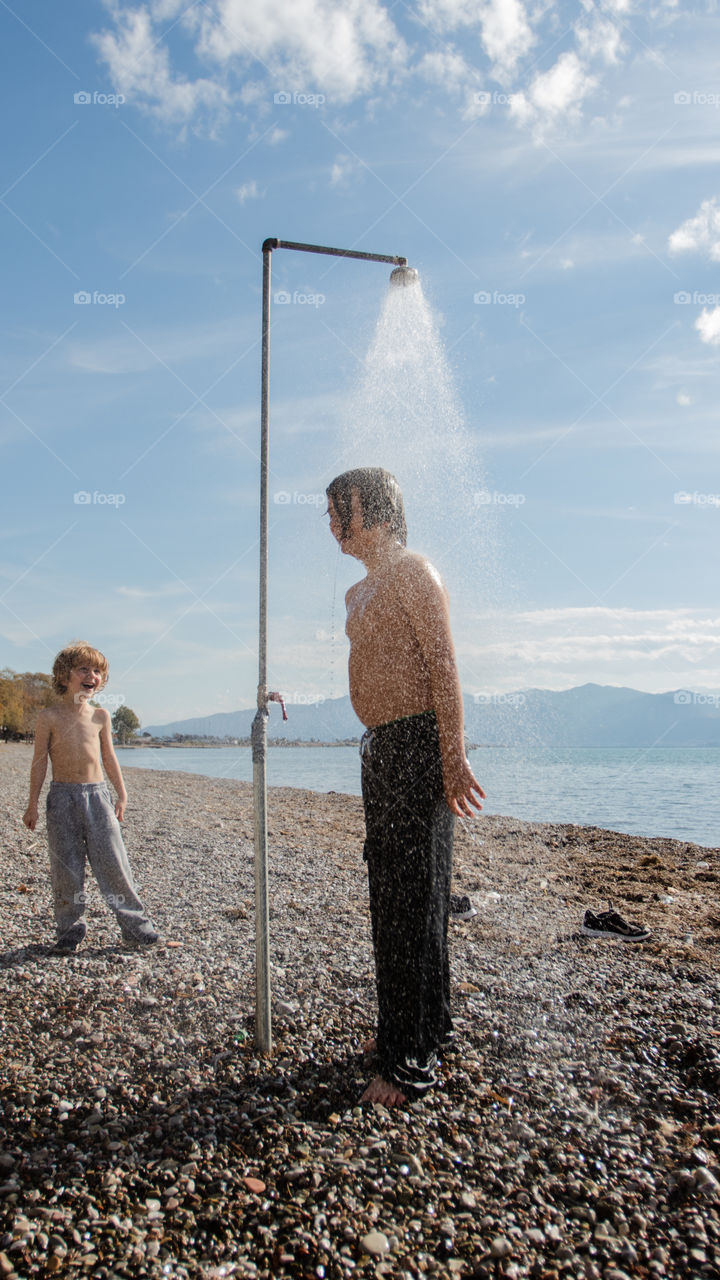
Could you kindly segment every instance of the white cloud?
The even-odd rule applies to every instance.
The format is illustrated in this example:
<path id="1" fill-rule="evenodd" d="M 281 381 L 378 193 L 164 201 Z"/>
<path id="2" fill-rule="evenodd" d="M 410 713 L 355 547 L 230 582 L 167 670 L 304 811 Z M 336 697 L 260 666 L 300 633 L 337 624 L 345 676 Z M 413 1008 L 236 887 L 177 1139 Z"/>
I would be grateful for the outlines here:
<path id="1" fill-rule="evenodd" d="M 155 21 L 162 22 L 168 22 L 173 20 L 183 13 L 183 9 L 187 7 L 182 0 L 149 0 L 149 8 Z M 113 7 L 112 2 L 108 7 Z"/>
<path id="2" fill-rule="evenodd" d="M 475 0 L 422 0 L 419 9 L 420 18 L 434 31 L 445 33 L 463 27 L 478 27 L 482 46 L 491 64 L 492 75 L 502 82 L 515 73 L 519 60 L 529 52 L 537 38 L 530 25 L 526 11 L 520 0 L 489 0 L 479 6 Z"/>
<path id="3" fill-rule="evenodd" d="M 669 628 L 684 632 L 695 628 L 697 624 L 696 616 L 691 608 L 645 610 L 597 605 L 583 607 L 567 606 L 525 611 L 511 616 L 534 625 L 559 624 L 566 626 L 572 624 L 594 628 L 601 623 L 605 625 L 615 622 L 627 630 L 635 627 L 639 624 L 645 629 Z M 720 639 L 720 617 L 710 616 L 707 620 Z"/>
<path id="4" fill-rule="evenodd" d="M 587 60 L 599 59 L 610 65 L 616 64 L 624 48 L 620 29 L 605 17 L 599 15 L 595 11 L 592 22 L 588 24 L 577 24 L 575 31 L 579 51 Z"/>
<path id="5" fill-rule="evenodd" d="M 238 94 L 238 98 L 244 105 L 249 106 L 257 105 L 261 106 L 267 103 L 268 97 L 268 91 L 267 86 L 261 78 L 257 80 L 246 80 L 239 89 Z"/>
<path id="6" fill-rule="evenodd" d="M 114 588 L 117 594 L 130 599 L 139 600 L 149 599 L 154 600 L 160 597 L 174 597 L 188 594 L 188 589 L 183 583 L 175 582 L 169 582 L 162 586 L 156 586 L 146 589 L 136 587 L 120 586 Z"/>
<path id="7" fill-rule="evenodd" d="M 168 122 L 189 120 L 204 109 L 223 114 L 229 103 L 229 95 L 223 86 L 210 79 L 189 80 L 174 78 L 171 71 L 168 48 L 159 42 L 147 10 L 141 8 L 134 10 L 112 10 L 117 24 L 115 32 L 107 31 L 92 37 L 102 59 L 107 65 L 116 89 L 137 105 L 148 107 L 160 118 Z"/>
<path id="8" fill-rule="evenodd" d="M 671 253 L 698 251 L 707 253 L 712 261 L 720 262 L 720 209 L 717 196 L 702 202 L 698 213 L 684 223 L 670 235 L 668 245 Z"/>
<path id="9" fill-rule="evenodd" d="M 718 197 L 713 197 L 702 202 L 697 213 L 679 226 L 669 237 L 668 248 L 671 253 L 696 252 L 703 253 L 713 262 L 720 262 L 720 205 Z M 710 310 L 704 308 L 695 321 L 694 326 L 703 344 L 711 346 L 720 346 L 720 306 Z M 685 402 L 678 396 L 678 403 L 692 403 L 689 399 Z"/>
<path id="10" fill-rule="evenodd" d="M 349 186 L 352 177 L 361 167 L 358 161 L 346 154 L 339 154 L 331 167 L 330 185 L 334 187 L 345 188 Z"/>
<path id="11" fill-rule="evenodd" d="M 257 0 L 253 5 L 244 0 L 215 0 L 214 4 L 206 3 L 199 12 L 197 49 L 200 56 L 222 67 L 235 58 L 242 63 L 261 61 L 279 90 L 288 88 L 310 92 L 320 89 L 340 101 L 347 101 L 382 84 L 391 68 L 401 68 L 407 55 L 404 43 L 383 6 L 376 0 L 345 0 L 342 6 L 330 0 Z"/>
<path id="12" fill-rule="evenodd" d="M 720 307 L 716 307 L 711 311 L 704 309 L 695 322 L 695 326 L 703 343 L 714 346 L 720 346 Z"/>
<path id="13" fill-rule="evenodd" d="M 478 20 L 479 8 L 475 0 L 421 0 L 418 9 L 420 18 L 434 29 L 451 30 L 474 24 Z"/>
<path id="14" fill-rule="evenodd" d="M 531 48 L 536 38 L 530 27 L 523 5 L 517 0 L 492 0 L 480 10 L 483 46 L 493 65 L 493 71 L 501 80 L 515 72 L 518 62 Z"/>
<path id="15" fill-rule="evenodd" d="M 458 656 L 462 666 L 462 686 L 472 692 L 472 670 L 497 673 L 503 690 L 529 687 L 563 688 L 587 682 L 618 684 L 658 692 L 679 688 L 720 685 L 720 617 L 716 613 L 688 608 L 647 610 L 596 606 L 584 608 L 567 607 L 504 613 L 479 620 L 473 634 L 482 631 L 493 638 L 485 643 L 459 639 Z"/>
<path id="16" fill-rule="evenodd" d="M 451 91 L 459 90 L 468 85 L 478 81 L 478 74 L 476 70 L 469 66 L 464 57 L 451 48 L 440 51 L 434 51 L 425 55 L 418 65 L 418 71 L 427 81 L 444 87 Z"/>
<path id="17" fill-rule="evenodd" d="M 265 193 L 259 189 L 256 179 L 252 179 L 234 190 L 236 197 L 241 204 L 244 204 L 247 200 L 261 198 Z"/>
<path id="18" fill-rule="evenodd" d="M 621 63 L 626 53 L 622 21 L 623 0 L 604 5 L 602 12 L 583 2 L 578 20 L 563 33 L 564 48 L 550 68 L 538 73 L 535 60 L 524 71 L 523 64 L 541 46 L 551 50 L 558 41 L 558 20 L 551 5 L 532 6 L 517 0 L 417 0 L 417 22 L 404 39 L 393 21 L 397 9 L 385 0 L 258 0 L 208 0 L 189 7 L 184 0 L 146 0 L 131 7 L 122 0 L 105 0 L 116 27 L 93 38 L 102 60 L 107 64 L 115 87 L 131 101 L 168 121 L 190 121 L 197 117 L 226 117 L 232 108 L 267 112 L 279 92 L 293 96 L 319 94 L 328 105 L 336 106 L 406 84 L 411 75 L 466 99 L 460 113 L 468 120 L 487 113 L 488 105 L 475 99 L 473 91 L 500 83 L 507 98 L 502 105 L 520 126 L 529 125 L 536 131 L 578 121 L 586 99 L 600 84 L 600 73 Z M 166 33 L 171 20 L 174 59 L 184 37 L 192 57 L 204 65 L 205 75 L 194 80 L 172 71 Z M 462 47 L 448 43 L 454 31 L 462 34 Z"/>
<path id="19" fill-rule="evenodd" d="M 692 398 L 689 394 L 682 392 L 678 392 L 676 399 L 677 404 L 684 407 L 692 405 L 694 403 Z"/>
<path id="20" fill-rule="evenodd" d="M 565 51 L 550 70 L 535 77 L 527 91 L 513 96 L 509 106 L 510 113 L 522 122 L 554 122 L 561 116 L 571 120 L 579 117 L 584 99 L 596 87 L 597 79 L 590 74 L 575 52 Z"/>
<path id="21" fill-rule="evenodd" d="M 117 0 L 105 0 L 116 27 L 91 36 L 101 59 L 107 66 L 116 89 L 137 106 L 148 109 L 165 122 L 188 122 L 204 113 L 212 120 L 223 120 L 232 101 L 271 105 L 274 92 L 287 90 L 311 93 L 319 90 L 341 103 L 381 88 L 393 72 L 402 72 L 407 59 L 407 47 L 380 0 L 348 0 L 341 6 L 334 0 L 260 0 L 208 0 L 202 5 L 187 5 L 184 0 L 153 0 L 130 8 Z M 164 28 L 174 18 L 175 37 L 183 33 L 192 43 L 194 55 L 213 73 L 193 80 L 173 75 Z M 259 65 L 263 73 L 260 81 L 247 79 L 247 69 Z M 239 82 L 232 96 L 226 85 L 231 75 Z"/>

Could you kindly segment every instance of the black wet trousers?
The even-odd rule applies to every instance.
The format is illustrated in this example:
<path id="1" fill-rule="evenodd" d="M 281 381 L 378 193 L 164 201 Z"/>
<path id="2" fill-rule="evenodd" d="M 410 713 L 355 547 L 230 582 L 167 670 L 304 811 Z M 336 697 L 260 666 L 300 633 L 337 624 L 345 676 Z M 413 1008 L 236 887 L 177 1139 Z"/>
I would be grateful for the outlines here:
<path id="1" fill-rule="evenodd" d="M 377 985 L 379 1074 L 411 1096 L 420 1096 L 436 1083 L 437 1051 L 452 1037 L 447 939 L 454 819 L 444 797 L 436 713 L 426 712 L 368 729 L 361 742 L 363 796 L 366 824 L 365 856 L 368 866 L 370 904 Z"/>

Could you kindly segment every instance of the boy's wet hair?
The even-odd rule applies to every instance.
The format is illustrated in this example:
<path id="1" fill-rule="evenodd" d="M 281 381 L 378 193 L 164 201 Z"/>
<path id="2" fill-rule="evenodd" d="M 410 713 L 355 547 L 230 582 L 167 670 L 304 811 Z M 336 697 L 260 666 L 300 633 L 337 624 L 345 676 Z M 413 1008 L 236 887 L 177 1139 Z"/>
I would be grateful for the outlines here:
<path id="1" fill-rule="evenodd" d="M 391 473 L 380 467 L 366 467 L 348 471 L 335 478 L 326 489 L 327 496 L 331 500 L 340 520 L 342 537 L 348 536 L 352 514 L 352 492 L 357 491 L 365 529 L 385 523 L 403 547 L 407 544 L 407 529 L 402 495 L 397 481 Z"/>
<path id="2" fill-rule="evenodd" d="M 103 673 L 103 682 L 101 689 L 107 683 L 109 672 L 109 663 L 101 652 L 83 641 L 73 641 L 57 654 L 54 662 L 52 674 L 53 680 L 53 687 L 56 693 L 62 694 L 66 692 L 71 671 L 81 665 L 88 665 L 99 670 Z"/>

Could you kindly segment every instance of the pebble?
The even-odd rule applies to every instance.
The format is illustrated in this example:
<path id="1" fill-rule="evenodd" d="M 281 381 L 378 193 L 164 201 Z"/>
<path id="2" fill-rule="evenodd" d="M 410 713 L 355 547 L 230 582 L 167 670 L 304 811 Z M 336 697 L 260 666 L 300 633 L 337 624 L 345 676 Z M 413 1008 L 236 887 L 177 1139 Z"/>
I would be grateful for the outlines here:
<path id="1" fill-rule="evenodd" d="M 262 1194 L 266 1189 L 266 1185 L 262 1180 L 252 1177 L 246 1177 L 242 1179 L 247 1188 L 256 1194 Z"/>
<path id="2" fill-rule="evenodd" d="M 497 1236 L 491 1241 L 490 1248 L 490 1253 L 493 1258 L 500 1259 L 505 1257 L 512 1253 L 513 1247 L 509 1240 L 502 1236 Z"/>
<path id="3" fill-rule="evenodd" d="M 390 1246 L 387 1236 L 381 1232 L 371 1232 L 362 1237 L 361 1244 L 364 1251 L 374 1256 L 382 1256 L 389 1252 Z"/>
<path id="4" fill-rule="evenodd" d="M 534 1228 L 529 1228 L 525 1233 L 525 1238 L 533 1245 L 538 1248 L 544 1246 L 546 1238 L 545 1233 L 542 1229 L 536 1227 Z"/>
<path id="5" fill-rule="evenodd" d="M 718 852 L 583 828 L 482 817 L 482 844 L 470 823 L 457 828 L 455 881 L 483 913 L 451 938 L 459 1044 L 440 1068 L 441 1086 L 432 1096 L 396 1109 L 358 1105 L 369 1067 L 360 1046 L 374 1032 L 374 983 L 359 799 L 270 788 L 270 933 L 274 1051 L 264 1058 L 255 1042 L 252 813 L 247 784 L 127 769 L 130 798 L 125 832 L 136 879 L 162 934 L 163 946 L 143 954 L 120 951 L 114 919 L 90 894 L 88 943 L 71 957 L 49 957 L 45 836 L 21 828 L 31 752 L 0 745 L 0 835 L 7 883 L 26 883 L 4 925 L 0 988 L 6 1138 L 0 1158 L 0 1277 L 135 1275 L 155 1280 L 345 1280 L 445 1278 L 622 1280 L 626 1275 L 683 1280 L 712 1271 L 720 1235 L 720 1045 L 714 1033 L 720 978 L 720 930 L 707 880 L 695 881 L 698 857 L 720 870 Z M 603 910 L 612 884 L 615 907 L 653 928 L 653 939 L 638 952 L 576 936 L 586 905 Z M 652 896 L 672 893 L 672 912 Z"/>
<path id="6" fill-rule="evenodd" d="M 694 1182 L 697 1189 L 706 1197 L 717 1199 L 720 1195 L 720 1182 L 707 1168 L 701 1167 L 694 1171 Z"/>

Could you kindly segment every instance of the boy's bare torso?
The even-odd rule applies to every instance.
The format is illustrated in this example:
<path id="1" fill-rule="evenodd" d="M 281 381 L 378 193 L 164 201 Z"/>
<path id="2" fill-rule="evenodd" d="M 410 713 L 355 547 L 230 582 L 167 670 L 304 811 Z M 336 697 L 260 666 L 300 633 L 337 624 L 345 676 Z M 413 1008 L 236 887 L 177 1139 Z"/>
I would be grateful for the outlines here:
<path id="1" fill-rule="evenodd" d="M 391 560 L 349 589 L 346 596 L 347 617 L 346 632 L 350 641 L 349 684 L 352 705 L 361 722 L 370 727 L 429 710 L 434 705 L 430 675 L 413 627 L 402 603 L 402 594 L 405 589 L 408 561 L 420 558 L 399 548 Z"/>
<path id="2" fill-rule="evenodd" d="M 100 783 L 104 781 L 100 752 L 100 736 L 104 721 L 103 710 L 85 705 L 81 712 L 61 706 L 53 708 L 47 712 L 50 733 L 48 749 L 52 767 L 53 781 L 68 783 Z"/>

